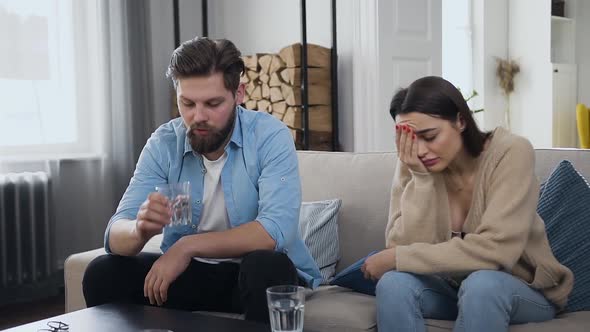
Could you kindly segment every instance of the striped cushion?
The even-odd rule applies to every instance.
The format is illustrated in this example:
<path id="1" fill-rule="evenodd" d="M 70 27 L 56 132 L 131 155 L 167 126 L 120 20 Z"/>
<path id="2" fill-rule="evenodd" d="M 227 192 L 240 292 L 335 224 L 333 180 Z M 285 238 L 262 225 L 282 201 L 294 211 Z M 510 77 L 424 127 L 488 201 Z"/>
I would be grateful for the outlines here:
<path id="1" fill-rule="evenodd" d="M 339 251 L 338 230 L 337 220 L 338 218 L 338 211 L 341 205 L 341 199 L 328 200 L 313 202 L 303 202 L 301 206 L 299 222 L 300 233 L 312 256 L 320 269 L 324 284 L 328 283 L 333 277 L 335 273 L 335 266 L 340 257 Z"/>
<path id="2" fill-rule="evenodd" d="M 566 311 L 573 311 L 590 310 L 590 185 L 568 160 L 564 160 L 555 169 L 544 184 L 537 211 L 545 222 L 548 237 L 552 250 L 558 261 L 572 270 L 575 278 L 574 287 L 567 304 Z"/>

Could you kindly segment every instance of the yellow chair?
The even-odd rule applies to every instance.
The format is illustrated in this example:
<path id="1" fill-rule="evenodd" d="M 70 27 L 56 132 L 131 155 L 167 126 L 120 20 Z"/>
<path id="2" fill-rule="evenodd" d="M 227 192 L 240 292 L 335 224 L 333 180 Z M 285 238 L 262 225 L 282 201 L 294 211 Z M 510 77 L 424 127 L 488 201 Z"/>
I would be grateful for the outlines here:
<path id="1" fill-rule="evenodd" d="M 578 104 L 576 110 L 577 126 L 580 143 L 581 148 L 590 149 L 590 110 L 583 104 Z"/>

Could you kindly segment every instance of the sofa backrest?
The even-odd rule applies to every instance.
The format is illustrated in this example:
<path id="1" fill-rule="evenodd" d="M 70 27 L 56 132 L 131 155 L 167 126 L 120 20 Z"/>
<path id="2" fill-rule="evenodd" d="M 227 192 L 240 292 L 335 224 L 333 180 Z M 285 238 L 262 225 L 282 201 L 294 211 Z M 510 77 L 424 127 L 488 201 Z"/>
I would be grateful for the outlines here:
<path id="1" fill-rule="evenodd" d="M 535 149 L 536 159 L 535 172 L 540 181 L 544 181 L 550 174 L 553 169 L 563 160 L 569 160 L 580 173 L 590 182 L 590 149 Z"/>
<path id="2" fill-rule="evenodd" d="M 298 151 L 299 163 L 304 201 L 313 201 L 337 198 L 343 199 L 338 222 L 341 259 L 337 267 L 337 272 L 348 266 L 371 251 L 383 249 L 385 241 L 385 231 L 388 215 L 391 184 L 398 156 L 394 152 L 382 153 L 354 153 L 332 152 Z M 544 181 L 556 165 L 563 159 L 568 159 L 590 181 L 590 150 L 564 149 L 537 149 L 536 154 L 536 173 L 540 181 Z"/>
<path id="3" fill-rule="evenodd" d="M 387 221 L 390 196 L 391 184 L 397 159 L 396 154 L 392 153 L 352 153 L 332 152 L 298 151 L 303 197 L 303 201 L 312 201 L 336 198 L 342 199 L 338 222 L 341 259 L 337 266 L 337 272 L 348 266 L 371 251 L 384 248 L 385 238 L 384 234 Z"/>

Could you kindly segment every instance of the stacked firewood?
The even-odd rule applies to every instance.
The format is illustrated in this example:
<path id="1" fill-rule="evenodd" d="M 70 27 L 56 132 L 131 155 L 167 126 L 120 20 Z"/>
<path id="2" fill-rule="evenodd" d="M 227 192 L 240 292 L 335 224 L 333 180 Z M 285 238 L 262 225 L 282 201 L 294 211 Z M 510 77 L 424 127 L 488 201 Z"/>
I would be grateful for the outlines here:
<path id="1" fill-rule="evenodd" d="M 248 109 L 268 112 L 282 121 L 291 129 L 298 149 L 303 147 L 302 79 L 301 74 L 301 44 L 297 43 L 284 48 L 277 54 L 257 54 L 242 57 L 247 68 L 241 80 L 246 86 L 244 105 Z M 330 49 L 308 43 L 308 100 L 309 110 L 308 114 L 310 150 L 332 150 L 332 143 L 331 77 L 330 72 Z"/>

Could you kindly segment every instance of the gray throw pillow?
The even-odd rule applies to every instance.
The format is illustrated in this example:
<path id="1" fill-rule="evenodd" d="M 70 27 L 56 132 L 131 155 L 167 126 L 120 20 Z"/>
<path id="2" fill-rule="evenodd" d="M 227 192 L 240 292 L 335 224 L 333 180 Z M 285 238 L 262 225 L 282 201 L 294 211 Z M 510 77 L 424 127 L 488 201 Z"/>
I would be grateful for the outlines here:
<path id="1" fill-rule="evenodd" d="M 339 198 L 330 200 L 311 202 L 303 202 L 301 206 L 299 221 L 299 228 L 301 236 L 318 266 L 323 279 L 322 284 L 327 284 L 331 281 L 335 274 L 335 267 L 340 257 L 337 220 L 338 218 L 338 212 L 342 202 Z"/>

